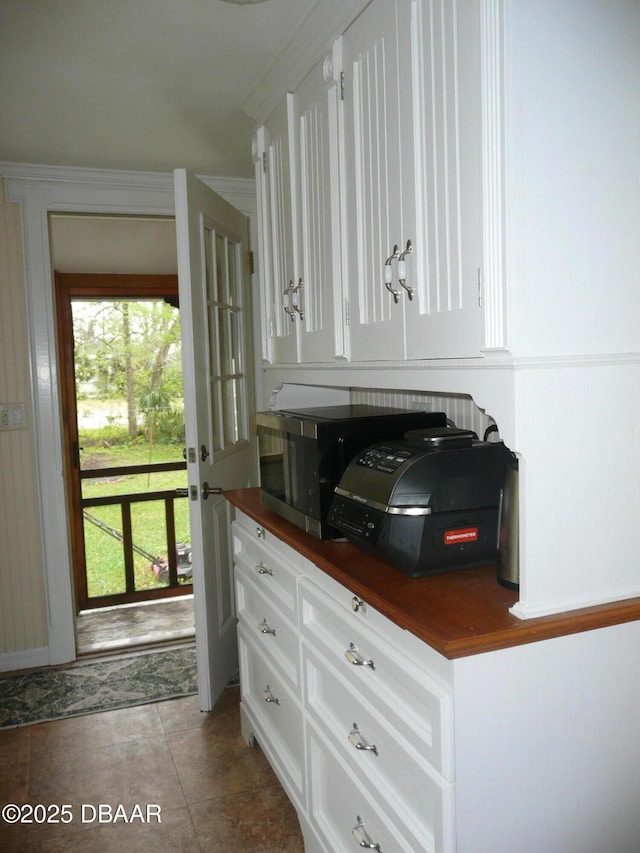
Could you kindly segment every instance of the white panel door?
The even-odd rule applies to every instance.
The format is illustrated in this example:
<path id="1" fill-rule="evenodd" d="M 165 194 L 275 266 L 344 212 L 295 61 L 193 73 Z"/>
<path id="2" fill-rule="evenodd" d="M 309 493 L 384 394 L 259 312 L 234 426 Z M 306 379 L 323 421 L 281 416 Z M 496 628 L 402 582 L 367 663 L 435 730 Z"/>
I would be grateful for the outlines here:
<path id="1" fill-rule="evenodd" d="M 390 260 L 396 246 L 400 249 L 402 180 L 398 93 L 401 86 L 410 86 L 410 80 L 402 81 L 398 78 L 398 48 L 396 36 L 396 4 L 387 0 L 374 0 L 343 36 L 345 148 L 346 228 L 349 298 L 349 331 L 352 360 L 399 359 L 404 357 L 403 313 L 405 300 L 396 281 L 388 284 L 399 293 L 396 298 L 385 285 L 385 270 L 395 276 L 395 263 Z"/>
<path id="2" fill-rule="evenodd" d="M 254 409 L 251 346 L 249 277 L 246 262 L 248 247 L 248 219 L 202 183 L 181 169 L 174 173 L 180 305 L 182 329 L 183 371 L 197 657 L 200 709 L 208 712 L 238 667 L 232 548 L 230 540 L 230 506 L 223 496 L 208 491 L 213 488 L 222 489 L 242 488 L 256 483 L 256 454 L 250 431 L 250 414 Z"/>
<path id="3" fill-rule="evenodd" d="M 293 221 L 291 159 L 292 145 L 291 138 L 292 124 L 290 114 L 292 107 L 292 95 L 288 95 L 280 104 L 263 127 L 262 137 L 264 146 L 262 183 L 264 200 L 262 226 L 264 230 L 265 264 L 267 271 L 268 292 L 267 297 L 268 306 L 267 319 L 273 361 L 286 363 L 298 361 L 298 324 L 300 320 L 299 297 L 296 289 L 299 278 L 298 270 L 294 265 L 294 230 Z"/>
<path id="4" fill-rule="evenodd" d="M 414 292 L 405 306 L 407 358 L 469 357 L 481 355 L 482 313 L 479 295 L 479 272 L 482 266 L 482 171 L 480 36 L 480 3 L 476 0 L 398 0 L 398 34 L 401 87 L 399 91 L 403 181 L 401 250 L 410 239 L 413 250 L 406 256 L 407 284 Z"/>
<path id="5" fill-rule="evenodd" d="M 342 284 L 339 148 L 341 129 L 340 70 L 335 57 L 329 56 L 312 70 L 294 93 L 293 110 L 295 147 L 293 164 L 294 172 L 294 207 L 296 268 L 300 271 L 296 285 L 300 304 L 296 319 L 300 340 L 300 358 L 302 362 L 317 362 L 330 361 L 345 354 Z"/>

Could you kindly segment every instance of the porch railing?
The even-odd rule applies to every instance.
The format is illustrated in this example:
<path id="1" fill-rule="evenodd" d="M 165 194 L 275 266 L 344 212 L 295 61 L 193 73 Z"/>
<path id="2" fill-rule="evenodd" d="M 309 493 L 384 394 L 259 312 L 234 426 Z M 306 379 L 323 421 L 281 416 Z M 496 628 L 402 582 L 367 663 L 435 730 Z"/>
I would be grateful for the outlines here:
<path id="1" fill-rule="evenodd" d="M 134 566 L 134 552 L 142 550 L 135 545 L 133 538 L 131 509 L 134 504 L 161 500 L 164 504 L 164 520 L 166 533 L 168 580 L 168 585 L 163 589 L 183 589 L 190 584 L 180 583 L 178 576 L 178 563 L 175 524 L 175 501 L 187 498 L 187 488 L 114 495 L 81 499 L 81 506 L 83 511 L 92 507 L 120 505 L 121 509 L 121 541 L 123 546 L 125 585 L 124 595 L 131 596 L 139 592 L 143 596 L 148 597 L 149 590 L 136 590 Z M 80 475 L 81 480 L 102 479 L 124 475 L 186 470 L 186 462 L 175 462 L 81 470 Z M 148 554 L 153 563 L 159 565 L 158 558 Z"/>

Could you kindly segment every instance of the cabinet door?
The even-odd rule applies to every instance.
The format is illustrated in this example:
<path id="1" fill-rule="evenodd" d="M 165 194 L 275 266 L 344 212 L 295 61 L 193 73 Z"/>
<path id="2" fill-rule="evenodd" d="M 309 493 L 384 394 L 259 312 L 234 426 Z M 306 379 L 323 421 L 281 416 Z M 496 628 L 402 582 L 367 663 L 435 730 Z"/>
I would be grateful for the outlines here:
<path id="1" fill-rule="evenodd" d="M 257 138 L 262 141 L 262 150 L 257 152 L 262 163 L 261 181 L 261 211 L 264 255 L 263 260 L 263 271 L 266 305 L 265 316 L 271 360 L 278 362 L 294 362 L 298 360 L 297 330 L 294 291 L 297 271 L 294 266 L 294 237 L 292 195 L 290 116 L 292 105 L 292 96 L 288 95 L 265 124 Z"/>
<path id="2" fill-rule="evenodd" d="M 398 93 L 400 85 L 396 33 L 396 4 L 387 0 L 374 0 L 343 35 L 345 139 L 345 207 L 349 294 L 349 331 L 352 359 L 400 359 L 404 357 L 404 298 L 399 294 L 397 303 L 385 283 L 385 261 L 393 255 L 394 245 L 399 244 L 401 224 L 401 186 L 402 180 Z M 394 269 L 390 261 L 386 271 Z M 389 285 L 397 290 L 397 282 Z"/>
<path id="3" fill-rule="evenodd" d="M 412 251 L 406 256 L 406 284 L 413 289 L 411 301 L 405 291 L 406 358 L 468 357 L 480 355 L 482 319 L 479 295 L 479 277 L 482 264 L 482 224 L 480 24 L 478 0 L 398 0 L 398 37 L 401 86 L 399 90 L 403 180 L 401 252 L 411 240 Z"/>
<path id="4" fill-rule="evenodd" d="M 293 162 L 295 191 L 294 198 L 294 213 L 295 231 L 294 254 L 299 277 L 296 283 L 297 308 L 296 315 L 300 338 L 300 359 L 304 362 L 328 361 L 344 355 L 343 315 L 339 190 L 339 144 L 341 133 L 340 69 L 334 56 L 327 56 L 305 79 L 295 92 L 293 102 L 295 154 Z"/>
<path id="5" fill-rule="evenodd" d="M 351 356 L 354 360 L 447 358 L 479 356 L 482 343 L 482 311 L 478 294 L 482 263 L 482 164 L 479 1 L 455 0 L 375 0 L 344 35 L 346 212 L 349 262 Z"/>

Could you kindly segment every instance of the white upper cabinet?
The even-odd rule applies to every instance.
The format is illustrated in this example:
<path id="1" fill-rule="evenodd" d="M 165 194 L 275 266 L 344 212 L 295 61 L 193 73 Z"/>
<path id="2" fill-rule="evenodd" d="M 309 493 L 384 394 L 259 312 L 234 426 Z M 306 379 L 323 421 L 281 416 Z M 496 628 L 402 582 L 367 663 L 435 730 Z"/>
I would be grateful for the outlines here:
<path id="1" fill-rule="evenodd" d="M 345 232 L 347 241 L 349 317 L 349 335 L 352 359 L 400 359 L 404 357 L 404 333 L 403 326 L 404 296 L 400 293 L 392 258 L 397 257 L 402 238 L 402 178 L 399 115 L 399 67 L 396 31 L 396 4 L 387 0 L 375 0 L 343 35 L 345 134 Z"/>
<path id="2" fill-rule="evenodd" d="M 482 343 L 482 312 L 479 286 L 482 266 L 482 172 L 479 2 L 400 0 L 374 0 L 342 37 L 345 80 L 345 199 L 349 294 L 349 326 L 352 360 L 392 360 L 480 356 Z"/>
<path id="3" fill-rule="evenodd" d="M 481 32 L 479 0 L 373 0 L 334 45 L 333 53 L 318 64 L 292 94 L 288 94 L 257 134 L 257 169 L 263 264 L 263 347 L 266 360 L 278 363 L 326 363 L 342 358 L 358 361 L 480 357 L 483 344 L 482 274 L 483 260 Z"/>
<path id="4" fill-rule="evenodd" d="M 267 332 L 263 339 L 266 359 L 278 362 L 324 362 L 344 355 L 344 350 L 339 191 L 339 144 L 341 132 L 340 73 L 332 56 L 328 56 L 309 74 L 295 92 L 288 95 L 259 132 L 257 138 L 257 172 L 260 204 L 265 292 L 263 313 Z"/>
<path id="5" fill-rule="evenodd" d="M 297 272 L 294 265 L 294 240 L 292 198 L 292 146 L 290 137 L 291 123 L 292 96 L 288 95 L 258 132 L 256 142 L 256 171 L 259 204 L 263 291 L 262 296 L 264 332 L 263 337 L 263 356 L 267 361 L 292 362 L 297 361 L 297 334 L 294 290 Z"/>
<path id="6" fill-rule="evenodd" d="M 343 311 L 340 218 L 340 142 L 342 131 L 341 79 L 337 45 L 334 54 L 325 58 L 307 77 L 296 91 L 293 98 L 294 138 L 296 143 L 295 167 L 298 189 L 294 197 L 297 238 L 294 247 L 297 257 L 300 315 L 300 357 L 303 362 L 322 362 L 345 354 Z"/>

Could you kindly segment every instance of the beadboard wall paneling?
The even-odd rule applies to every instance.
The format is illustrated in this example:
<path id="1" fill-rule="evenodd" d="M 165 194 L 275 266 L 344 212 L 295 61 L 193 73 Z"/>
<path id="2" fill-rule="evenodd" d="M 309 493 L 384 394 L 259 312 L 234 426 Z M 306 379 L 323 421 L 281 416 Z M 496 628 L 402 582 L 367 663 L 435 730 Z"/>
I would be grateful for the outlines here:
<path id="1" fill-rule="evenodd" d="M 494 423 L 493 419 L 479 408 L 470 396 L 454 394 L 433 394 L 425 392 L 354 388 L 352 392 L 352 402 L 365 404 L 413 409 L 418 409 L 422 408 L 427 411 L 442 411 L 446 413 L 447 417 L 455 423 L 456 427 L 474 430 L 481 439 L 487 427 Z"/>
<path id="2" fill-rule="evenodd" d="M 21 403 L 25 405 L 26 429 L 0 432 L 0 590 L 0 655 L 47 646 L 47 626 L 43 566 L 43 551 L 36 481 L 35 457 L 25 288 L 24 284 L 20 212 L 18 204 L 5 203 L 4 182 L 0 180 L 0 403 Z"/>

